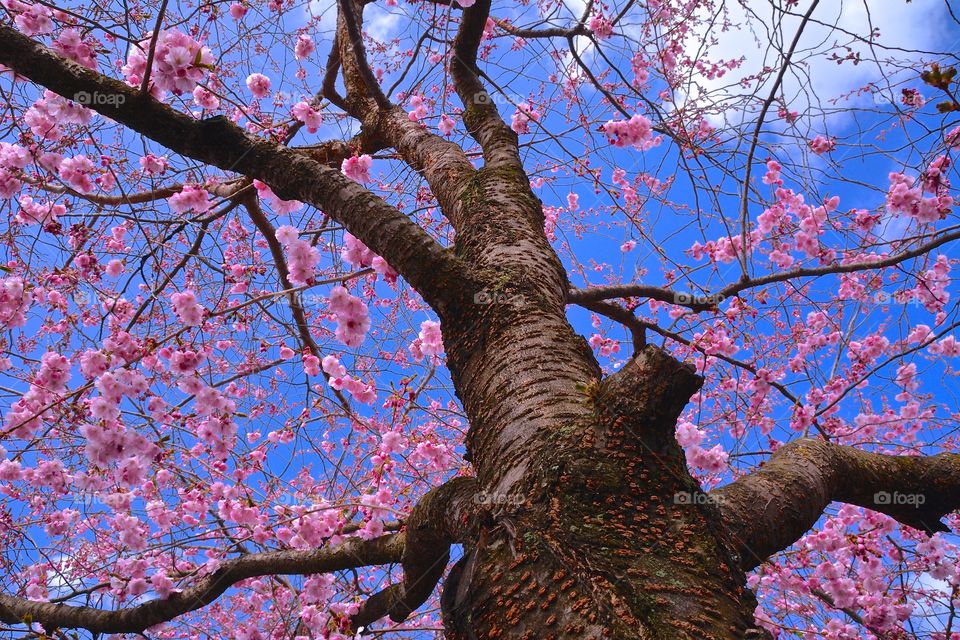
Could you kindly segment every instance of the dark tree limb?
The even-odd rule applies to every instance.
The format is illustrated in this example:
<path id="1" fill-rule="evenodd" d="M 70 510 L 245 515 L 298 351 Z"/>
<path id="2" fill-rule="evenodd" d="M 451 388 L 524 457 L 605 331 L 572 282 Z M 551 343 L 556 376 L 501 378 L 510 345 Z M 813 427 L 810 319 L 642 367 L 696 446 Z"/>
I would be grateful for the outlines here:
<path id="1" fill-rule="evenodd" d="M 338 170 L 344 160 L 354 155 L 363 153 L 370 154 L 383 150 L 389 146 L 378 136 L 367 130 L 362 131 L 349 140 L 330 140 L 315 144 L 299 147 L 292 147 L 296 150 L 307 154 L 316 161 Z"/>
<path id="2" fill-rule="evenodd" d="M 911 259 L 925 255 L 945 244 L 960 239 L 960 230 L 936 236 L 912 249 L 899 252 L 882 258 L 816 267 L 804 267 L 758 277 L 744 278 L 708 295 L 698 296 L 666 288 L 641 284 L 624 284 L 597 286 L 571 290 L 568 294 L 569 302 L 578 304 L 619 298 L 642 297 L 687 307 L 695 311 L 704 311 L 712 309 L 725 299 L 752 288 L 803 278 L 873 270 L 894 266 Z"/>
<path id="3" fill-rule="evenodd" d="M 579 289 L 571 289 L 568 293 L 568 302 L 583 305 L 619 298 L 626 298 L 635 297 L 646 298 L 690 308 L 695 311 L 703 311 L 716 308 L 716 304 L 707 303 L 704 298 L 691 294 L 676 291 L 669 288 L 639 284 L 629 284 L 625 285 L 616 285 L 596 286 Z"/>
<path id="4" fill-rule="evenodd" d="M 463 121 L 469 133 L 482 148 L 485 165 L 492 168 L 509 167 L 522 171 L 517 135 L 502 119 L 495 104 L 480 79 L 480 72 L 477 66 L 477 55 L 490 9 L 491 0 L 479 0 L 473 5 L 464 10 L 459 29 L 454 41 L 450 72 L 456 91 L 464 106 Z"/>
<path id="5" fill-rule="evenodd" d="M 758 470 L 710 493 L 717 503 L 739 554 L 743 570 L 751 570 L 774 554 L 788 547 L 810 530 L 831 502 L 843 502 L 871 509 L 892 517 L 903 524 L 930 533 L 949 531 L 940 519 L 960 507 L 960 454 L 940 454 L 932 456 L 885 455 L 828 443 L 820 439 L 804 438 L 783 446 Z"/>
<path id="6" fill-rule="evenodd" d="M 643 424 L 645 429 L 655 428 L 672 439 L 676 420 L 692 396 L 699 391 L 704 381 L 703 377 L 697 374 L 694 366 L 676 359 L 665 351 L 653 345 L 645 345 L 620 370 L 604 379 L 601 386 L 602 396 L 598 399 L 605 409 L 612 411 L 614 415 L 627 417 L 636 424 Z"/>
<path id="7" fill-rule="evenodd" d="M 357 630 L 388 615 L 395 622 L 402 622 L 428 599 L 442 576 L 448 563 L 450 546 L 455 543 L 468 541 L 474 537 L 477 521 L 476 482 L 474 478 L 458 477 L 427 493 L 412 511 L 405 527 L 406 541 L 402 559 L 404 581 L 391 585 L 367 599 L 352 620 L 353 629 Z"/>
<path id="8" fill-rule="evenodd" d="M 357 13 L 362 12 L 363 2 L 354 7 L 354 0 L 338 0 L 338 7 L 345 26 L 346 45 L 352 51 L 352 57 L 356 64 L 356 71 L 362 81 L 366 94 L 374 100 L 378 108 L 382 110 L 389 110 L 393 105 L 383 91 L 376 79 L 369 65 L 366 55 L 361 28 Z"/>
<path id="9" fill-rule="evenodd" d="M 398 151 L 403 160 L 424 178 L 437 198 L 443 213 L 459 232 L 463 215 L 460 194 L 475 174 L 474 168 L 461 147 L 426 128 L 422 123 L 410 120 L 406 111 L 389 100 L 378 83 L 367 59 L 362 38 L 363 7 L 368 3 L 363 0 L 338 0 L 339 11 L 336 43 L 337 55 L 328 68 L 334 75 L 325 79 L 325 92 L 332 87 L 336 67 L 341 69 L 346 90 L 345 105 L 349 114 L 358 119 L 369 133 Z"/>
<path id="10" fill-rule="evenodd" d="M 107 77 L 60 57 L 51 50 L 7 25 L 0 25 L 0 62 L 21 75 L 69 99 L 80 92 L 99 92 L 124 98 L 95 106 L 95 110 L 180 154 L 214 166 L 262 180 L 281 198 L 301 200 L 319 208 L 341 224 L 389 263 L 434 306 L 441 305 L 446 281 L 460 272 L 458 263 L 418 225 L 370 191 L 340 172 L 288 147 L 249 135 L 224 117 L 217 117 L 198 121 L 114 79 Z"/>
<path id="11" fill-rule="evenodd" d="M 38 602 L 8 595 L 0 594 L 0 621 L 9 624 L 20 624 L 26 619 L 42 624 L 48 632 L 58 628 L 81 628 L 96 633 L 139 633 L 149 628 L 210 604 L 237 582 L 250 578 L 268 575 L 307 575 L 396 562 L 403 558 L 405 534 L 391 534 L 370 540 L 352 538 L 334 547 L 307 551 L 287 550 L 251 554 L 223 562 L 219 568 L 190 587 L 163 600 L 155 599 L 134 607 L 118 610 L 103 610 L 91 607 Z"/>
<path id="12" fill-rule="evenodd" d="M 388 615 L 395 621 L 402 621 L 427 600 L 445 571 L 451 544 L 470 540 L 477 525 L 476 481 L 472 478 L 460 477 L 430 491 L 414 507 L 402 533 L 385 535 L 371 540 L 350 538 L 338 546 L 307 551 L 287 550 L 251 554 L 224 561 L 217 570 L 201 579 L 192 586 L 165 599 L 155 599 L 127 609 L 113 610 L 36 601 L 0 593 L 0 622 L 17 625 L 27 620 L 43 625 L 48 632 L 60 628 L 81 628 L 96 633 L 136 633 L 209 605 L 235 584 L 249 578 L 271 575 L 307 575 L 332 572 L 347 569 L 401 562 L 404 570 L 404 582 L 395 584 L 369 598 L 351 621 L 356 629 Z"/>

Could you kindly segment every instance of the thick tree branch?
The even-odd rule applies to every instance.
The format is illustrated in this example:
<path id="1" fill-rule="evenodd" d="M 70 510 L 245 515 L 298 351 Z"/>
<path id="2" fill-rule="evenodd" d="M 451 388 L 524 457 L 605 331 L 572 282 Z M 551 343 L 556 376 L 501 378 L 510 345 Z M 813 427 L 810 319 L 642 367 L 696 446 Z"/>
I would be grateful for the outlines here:
<path id="1" fill-rule="evenodd" d="M 905 525 L 931 533 L 949 530 L 939 519 L 960 507 L 960 454 L 940 454 L 932 456 L 908 456 L 871 453 L 851 447 L 835 445 L 819 439 L 806 438 L 784 445 L 758 470 L 710 493 L 717 503 L 739 553 L 743 570 L 750 570 L 774 554 L 790 546 L 813 526 L 831 501 L 843 502 L 867 508 L 889 515 Z"/>
<path id="2" fill-rule="evenodd" d="M 346 101 L 339 93 L 336 87 L 336 82 L 341 65 L 339 50 L 338 46 L 335 42 L 328 56 L 321 88 L 321 93 L 323 97 L 345 112 L 349 112 L 349 107 Z"/>
<path id="3" fill-rule="evenodd" d="M 537 29 L 516 27 L 506 20 L 498 19 L 494 19 L 496 25 L 512 36 L 527 39 L 556 38 L 564 38 L 587 35 L 588 31 L 586 25 L 582 20 L 570 28 L 558 27 L 549 27 Z"/>
<path id="4" fill-rule="evenodd" d="M 424 177 L 454 228 L 459 230 L 462 217 L 461 192 L 476 172 L 462 149 L 454 143 L 430 131 L 421 122 L 411 121 L 406 111 L 398 105 L 394 105 L 383 92 L 369 65 L 363 44 L 362 25 L 363 0 L 339 0 L 336 61 L 342 69 L 344 84 L 347 90 L 345 104 L 349 113 L 360 121 L 366 130 L 396 149 L 405 162 Z"/>
<path id="5" fill-rule="evenodd" d="M 646 345 L 618 371 L 604 379 L 601 386 L 603 406 L 617 415 L 626 417 L 637 425 L 642 425 L 645 431 L 653 429 L 666 434 L 672 439 L 677 418 L 690 399 L 701 387 L 704 380 L 691 364 L 679 361 L 663 350 L 653 345 Z"/>
<path id="6" fill-rule="evenodd" d="M 64 185 L 56 185 L 29 179 L 23 180 L 49 193 L 58 194 L 65 194 L 82 199 L 98 206 L 112 206 L 142 204 L 153 202 L 167 198 L 182 191 L 183 184 L 175 184 L 148 191 L 117 195 L 84 194 Z"/>
<path id="7" fill-rule="evenodd" d="M 359 20 L 357 14 L 362 12 L 364 3 L 360 1 L 359 6 L 354 6 L 354 0 L 338 0 L 339 11 L 345 27 L 345 44 L 351 51 L 356 71 L 365 89 L 364 95 L 358 95 L 357 98 L 368 97 L 373 99 L 379 109 L 388 111 L 392 106 L 390 100 L 384 94 L 371 69 L 367 59 Z M 351 97 L 348 92 L 348 102 Z"/>
<path id="8" fill-rule="evenodd" d="M 703 297 L 693 294 L 679 292 L 668 288 L 641 284 L 630 284 L 626 285 L 618 285 L 596 286 L 583 289 L 571 289 L 567 295 L 568 302 L 584 306 L 593 303 L 619 298 L 639 297 L 646 298 L 690 308 L 695 311 L 703 311 L 716 308 L 716 304 L 707 302 L 707 297 Z"/>
<path id="9" fill-rule="evenodd" d="M 402 558 L 405 545 L 405 534 L 391 534 L 371 540 L 353 538 L 335 547 L 307 551 L 287 550 L 252 554 L 223 562 L 217 570 L 203 578 L 191 587 L 164 600 L 156 599 L 128 609 L 108 611 L 90 607 L 40 602 L 0 594 L 0 621 L 9 624 L 21 623 L 29 616 L 33 622 L 42 624 L 48 632 L 58 628 L 82 628 L 95 633 L 136 633 L 208 605 L 239 581 L 264 575 L 307 575 L 396 562 Z"/>
<path id="10" fill-rule="evenodd" d="M 334 168 L 340 168 L 344 160 L 354 155 L 365 153 L 370 154 L 383 150 L 389 146 L 378 136 L 367 130 L 363 130 L 349 140 L 330 140 L 315 144 L 299 147 L 292 147 L 296 150 L 305 153 L 318 162 Z"/>
<path id="11" fill-rule="evenodd" d="M 475 4 L 465 9 L 458 32 L 454 40 L 450 71 L 456 91 L 464 106 L 463 121 L 469 133 L 482 148 L 486 166 L 493 168 L 504 166 L 522 170 L 522 163 L 520 159 L 517 134 L 505 123 L 482 83 L 477 65 L 477 54 L 490 9 L 491 0 L 478 0 Z"/>
<path id="12" fill-rule="evenodd" d="M 49 631 L 59 628 L 82 628 L 95 633 L 137 633 L 212 603 L 234 584 L 249 578 L 270 575 L 306 575 L 401 562 L 404 570 L 404 582 L 395 584 L 369 598 L 351 621 L 355 628 L 364 627 L 388 614 L 395 621 L 402 621 L 427 600 L 445 571 L 451 544 L 471 540 L 477 524 L 476 482 L 474 478 L 460 477 L 430 491 L 415 506 L 405 524 L 405 532 L 367 540 L 352 538 L 335 547 L 308 551 L 288 550 L 251 554 L 223 562 L 217 570 L 201 579 L 196 584 L 163 600 L 156 599 L 128 609 L 104 610 L 91 607 L 41 602 L 0 594 L 0 622 L 17 625 L 27 619 L 41 624 Z"/>
<path id="13" fill-rule="evenodd" d="M 405 528 L 406 542 L 402 559 L 404 579 L 371 596 L 352 619 L 354 629 L 365 627 L 388 614 L 393 622 L 402 622 L 428 599 L 445 571 L 451 544 L 471 540 L 475 534 L 477 503 L 476 499 L 477 485 L 474 478 L 458 477 L 427 493 L 411 512 Z"/>
<path id="14" fill-rule="evenodd" d="M 445 281 L 459 272 L 458 263 L 418 225 L 361 185 L 304 154 L 275 143 L 251 136 L 225 118 L 219 117 L 198 121 L 115 80 L 101 75 L 63 58 L 8 25 L 0 25 L 0 62 L 33 81 L 67 98 L 83 91 L 110 94 L 123 99 L 95 105 L 95 110 L 178 153 L 223 169 L 257 178 L 268 184 L 282 198 L 307 202 L 321 209 L 385 259 L 434 306 L 441 304 Z"/>

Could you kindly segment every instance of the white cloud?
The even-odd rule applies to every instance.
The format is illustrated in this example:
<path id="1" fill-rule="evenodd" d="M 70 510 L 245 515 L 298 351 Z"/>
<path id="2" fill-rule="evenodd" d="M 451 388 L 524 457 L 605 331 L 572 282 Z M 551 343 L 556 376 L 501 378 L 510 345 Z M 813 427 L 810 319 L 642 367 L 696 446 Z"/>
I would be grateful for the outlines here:
<path id="1" fill-rule="evenodd" d="M 915 0 L 910 3 L 899 0 L 844 0 L 821 2 L 804 30 L 793 58 L 793 67 L 784 77 L 781 90 L 791 110 L 803 113 L 809 108 L 830 107 L 830 100 L 873 83 L 883 88 L 917 74 L 916 64 L 920 59 L 933 57 L 922 52 L 953 51 L 958 43 L 956 33 L 951 34 L 949 18 L 942 0 Z M 788 49 L 809 5 L 805 1 L 784 16 L 781 3 L 768 0 L 746 0 L 742 3 L 725 2 L 731 22 L 739 26 L 724 32 L 715 27 L 709 34 L 717 39 L 709 53 L 710 60 L 744 59 L 743 66 L 721 78 L 710 80 L 701 75 L 694 79 L 702 91 L 694 96 L 709 92 L 714 99 L 732 100 L 753 94 L 764 99 L 772 86 L 774 73 L 758 89 L 755 81 L 746 89 L 735 83 L 740 78 L 758 73 L 766 66 L 778 68 L 782 52 Z M 852 51 L 861 55 L 858 65 L 848 60 L 839 65 L 827 55 L 839 45 L 849 45 Z M 873 59 L 895 58 L 908 68 L 892 74 L 874 62 Z M 701 30 L 687 39 L 688 50 L 695 51 L 706 34 Z M 840 106 L 871 104 L 874 100 L 873 95 L 866 94 Z M 873 47 L 864 41 L 872 31 L 880 31 Z M 890 97 L 899 97 L 899 88 L 887 92 Z"/>
<path id="2" fill-rule="evenodd" d="M 367 5 L 364 12 L 364 31 L 370 36 L 377 40 L 384 41 L 394 38 L 399 32 L 398 26 L 402 16 L 395 12 L 390 12 L 376 5 Z M 336 29 L 337 9 L 337 0 L 310 0 L 306 7 L 309 17 L 319 18 L 319 31 L 331 31 Z"/>

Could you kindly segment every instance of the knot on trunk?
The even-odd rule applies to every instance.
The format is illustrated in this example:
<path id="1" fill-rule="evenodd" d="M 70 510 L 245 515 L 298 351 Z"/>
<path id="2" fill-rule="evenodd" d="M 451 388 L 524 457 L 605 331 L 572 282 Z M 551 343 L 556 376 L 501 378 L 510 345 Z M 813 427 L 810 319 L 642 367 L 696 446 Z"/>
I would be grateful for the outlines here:
<path id="1" fill-rule="evenodd" d="M 700 390 L 704 379 L 697 374 L 693 365 L 681 362 L 656 346 L 646 345 L 618 372 L 608 377 L 588 391 L 597 412 L 605 417 L 614 419 L 621 418 L 630 422 L 634 428 L 642 427 L 644 432 L 671 433 L 678 417 L 692 396 Z"/>

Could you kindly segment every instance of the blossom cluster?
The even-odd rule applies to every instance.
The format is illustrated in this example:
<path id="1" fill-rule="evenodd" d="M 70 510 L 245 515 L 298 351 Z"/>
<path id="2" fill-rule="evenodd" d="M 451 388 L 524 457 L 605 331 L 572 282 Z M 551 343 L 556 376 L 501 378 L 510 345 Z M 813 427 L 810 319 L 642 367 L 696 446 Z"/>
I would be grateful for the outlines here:
<path id="1" fill-rule="evenodd" d="M 275 235 L 285 251 L 290 283 L 302 285 L 312 282 L 320 257 L 319 251 L 308 242 L 299 238 L 299 231 L 294 227 L 287 225 L 277 228 Z"/>
<path id="2" fill-rule="evenodd" d="M 187 34 L 175 29 L 161 31 L 157 38 L 152 67 L 150 71 L 150 92 L 159 99 L 168 93 L 179 95 L 193 91 L 204 78 L 213 65 L 214 59 L 211 50 Z M 140 86 L 147 71 L 147 57 L 152 38 L 152 33 L 138 44 L 131 47 L 125 64 L 121 70 L 130 86 Z"/>

